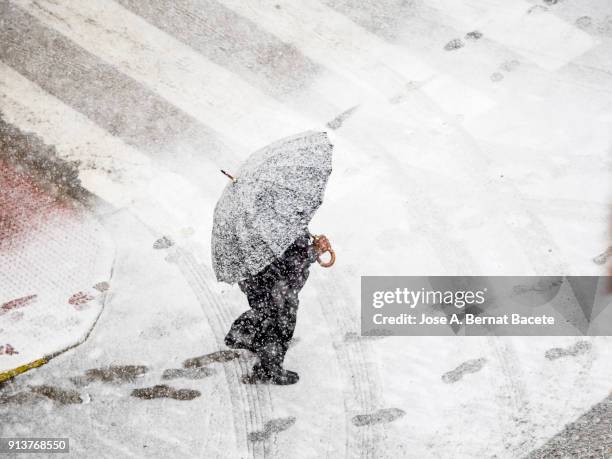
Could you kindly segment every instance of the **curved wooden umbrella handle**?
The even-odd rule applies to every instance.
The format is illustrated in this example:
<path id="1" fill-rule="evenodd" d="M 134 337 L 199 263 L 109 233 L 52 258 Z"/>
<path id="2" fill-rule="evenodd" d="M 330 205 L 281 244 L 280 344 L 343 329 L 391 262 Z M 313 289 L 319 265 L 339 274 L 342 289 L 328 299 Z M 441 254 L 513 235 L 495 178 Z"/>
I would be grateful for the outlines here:
<path id="1" fill-rule="evenodd" d="M 329 241 L 324 235 L 311 235 L 314 241 L 315 247 L 318 253 L 317 257 L 317 261 L 319 265 L 326 268 L 332 266 L 335 262 L 336 258 L 334 250 L 333 250 Z M 327 262 L 322 260 L 321 256 L 326 252 L 330 254 L 330 258 Z"/>
<path id="2" fill-rule="evenodd" d="M 317 257 L 317 261 L 319 265 L 326 268 L 330 267 L 335 263 L 336 257 L 334 250 L 330 248 L 321 254 Z M 321 255 L 327 252 L 330 254 L 330 260 L 326 262 L 321 259 Z"/>

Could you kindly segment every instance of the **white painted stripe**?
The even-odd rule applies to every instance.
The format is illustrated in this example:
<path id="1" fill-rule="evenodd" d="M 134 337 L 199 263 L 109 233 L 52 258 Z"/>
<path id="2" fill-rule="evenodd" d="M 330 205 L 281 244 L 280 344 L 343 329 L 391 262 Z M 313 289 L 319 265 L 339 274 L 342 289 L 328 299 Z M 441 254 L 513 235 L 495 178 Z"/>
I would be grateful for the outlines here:
<path id="1" fill-rule="evenodd" d="M 315 127 L 315 123 L 290 110 L 247 83 L 236 75 L 206 59 L 189 47 L 113 1 L 97 2 L 85 2 L 78 0 L 11 0 L 48 26 L 58 31 L 91 53 L 114 66 L 120 71 L 143 84 L 173 104 L 236 143 L 249 146 L 245 154 L 257 146 L 262 146 L 281 137 Z"/>
<path id="2" fill-rule="evenodd" d="M 461 115 L 464 120 L 469 120 L 484 113 L 489 111 L 496 103 L 483 93 L 449 75 L 442 75 L 433 79 L 422 86 L 421 91 L 427 95 L 432 100 L 447 114 L 452 115 Z"/>
<path id="3" fill-rule="evenodd" d="M 368 92 L 375 91 L 387 100 L 406 91 L 406 84 L 420 82 L 422 90 L 432 83 L 431 93 L 438 91 L 454 95 L 452 102 L 443 97 L 435 99 L 440 107 L 449 113 L 456 114 L 458 107 L 469 107 L 460 114 L 474 116 L 487 110 L 495 103 L 474 88 L 468 88 L 449 75 L 441 75 L 434 69 L 408 51 L 387 42 L 359 26 L 343 15 L 314 0 L 306 2 L 294 2 L 286 0 L 264 3 L 254 0 L 221 0 L 224 5 L 254 22 L 285 41 L 294 45 L 305 55 Z"/>
<path id="4" fill-rule="evenodd" d="M 99 127 L 85 116 L 69 107 L 0 61 L 0 106 L 5 120 L 25 132 L 35 132 L 46 144 L 54 145 L 60 158 L 67 160 L 80 160 L 84 166 L 79 174 L 83 187 L 117 207 L 127 206 L 148 225 L 159 231 L 173 233 L 194 222 L 190 221 L 198 216 L 192 209 L 212 208 L 212 204 L 192 184 L 182 177 L 157 166 L 149 158 Z M 109 175 L 104 169 L 115 170 Z M 95 167 L 87 167 L 88 163 Z"/>
<path id="5" fill-rule="evenodd" d="M 385 86 L 378 89 L 383 91 L 387 88 L 394 93 L 401 89 L 407 79 L 428 79 L 434 72 L 428 65 L 368 32 L 343 15 L 317 1 L 297 2 L 282 0 L 264 3 L 254 0 L 222 0 L 221 3 L 274 34 L 284 41 L 294 44 L 307 56 L 350 80 L 364 80 L 370 86 Z"/>

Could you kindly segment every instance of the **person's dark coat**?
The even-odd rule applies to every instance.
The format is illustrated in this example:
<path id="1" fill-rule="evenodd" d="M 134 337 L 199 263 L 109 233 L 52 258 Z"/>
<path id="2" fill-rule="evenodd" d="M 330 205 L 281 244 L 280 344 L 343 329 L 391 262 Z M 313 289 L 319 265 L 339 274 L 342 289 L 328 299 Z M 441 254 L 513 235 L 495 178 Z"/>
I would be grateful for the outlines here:
<path id="1" fill-rule="evenodd" d="M 308 235 L 304 234 L 295 241 L 281 256 L 259 273 L 239 282 L 239 286 L 246 295 L 251 309 L 241 315 L 232 325 L 225 339 L 227 345 L 236 348 L 245 348 L 257 353 L 262 366 L 280 368 L 295 328 L 299 302 L 298 295 L 308 278 L 310 265 L 316 260 L 317 255 Z"/>

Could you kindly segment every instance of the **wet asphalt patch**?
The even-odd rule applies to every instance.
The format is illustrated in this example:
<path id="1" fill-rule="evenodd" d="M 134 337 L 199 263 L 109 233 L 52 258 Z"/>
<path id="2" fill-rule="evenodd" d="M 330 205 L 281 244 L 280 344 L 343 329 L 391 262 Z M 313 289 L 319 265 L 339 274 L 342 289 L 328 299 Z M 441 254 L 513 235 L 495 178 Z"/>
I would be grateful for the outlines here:
<path id="1" fill-rule="evenodd" d="M 79 176 L 79 163 L 75 161 L 65 161 L 59 157 L 54 146 L 45 144 L 41 138 L 32 133 L 24 132 L 6 121 L 0 112 L 0 149 L 3 159 L 15 169 L 35 183 L 37 188 L 41 188 L 50 196 L 58 200 L 70 200 L 83 201 L 88 193 L 82 188 Z"/>

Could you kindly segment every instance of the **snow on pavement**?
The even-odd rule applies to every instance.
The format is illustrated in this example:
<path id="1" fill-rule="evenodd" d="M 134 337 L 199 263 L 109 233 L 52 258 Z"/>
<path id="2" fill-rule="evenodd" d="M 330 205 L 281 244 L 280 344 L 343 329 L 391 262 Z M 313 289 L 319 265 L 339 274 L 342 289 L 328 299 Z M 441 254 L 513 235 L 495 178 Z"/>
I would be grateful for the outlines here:
<path id="1" fill-rule="evenodd" d="M 592 260 L 607 249 L 609 171 L 600 166 L 609 156 L 610 61 L 593 59 L 611 50 L 610 34 L 577 19 L 588 16 L 593 24 L 603 24 L 612 13 L 606 4 L 581 5 L 571 0 L 536 9 L 532 2 L 469 1 L 461 8 L 448 1 L 413 2 L 408 9 L 393 1 L 354 5 L 333 0 L 305 4 L 207 1 L 208 22 L 192 2 L 155 0 L 149 8 L 129 0 L 101 3 L 14 0 L 0 4 L 8 28 L 0 32 L 0 111 L 9 123 L 55 147 L 60 160 L 80 160 L 81 184 L 100 199 L 90 210 L 116 245 L 113 276 L 100 318 L 86 342 L 1 387 L 2 436 L 69 436 L 74 457 L 483 457 L 523 457 L 546 443 L 610 393 L 610 338 L 359 337 L 359 276 L 364 275 L 500 275 L 601 274 L 603 267 Z M 291 387 L 251 386 L 240 381 L 253 362 L 252 356 L 226 350 L 221 337 L 247 303 L 236 288 L 213 282 L 209 245 L 212 210 L 226 180 L 216 169 L 232 169 L 251 151 L 277 137 L 312 128 L 327 129 L 334 144 L 334 170 L 322 205 L 310 228 L 329 236 L 339 257 L 333 270 L 314 269 L 302 294 L 295 340 L 287 356 L 287 367 L 301 373 L 300 383 Z M 555 45 L 558 34 L 567 46 Z"/>

